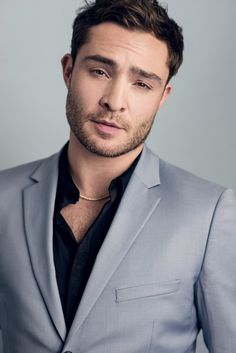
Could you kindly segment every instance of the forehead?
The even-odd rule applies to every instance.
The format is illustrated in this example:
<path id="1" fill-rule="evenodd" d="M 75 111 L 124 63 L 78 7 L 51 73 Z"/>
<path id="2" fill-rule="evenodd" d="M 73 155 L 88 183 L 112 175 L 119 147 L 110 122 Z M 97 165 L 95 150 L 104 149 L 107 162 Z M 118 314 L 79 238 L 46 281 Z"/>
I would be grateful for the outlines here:
<path id="1" fill-rule="evenodd" d="M 129 30 L 113 23 L 107 22 L 109 23 L 104 23 L 94 26 L 90 29 L 87 41 L 80 49 L 78 54 L 79 56 L 90 55 L 101 55 L 110 58 L 115 61 L 118 65 L 123 66 L 134 65 L 139 66 L 143 69 L 155 71 L 160 74 L 160 71 L 168 76 L 168 51 L 166 43 L 156 38 L 153 34 L 142 31 L 134 30 Z"/>

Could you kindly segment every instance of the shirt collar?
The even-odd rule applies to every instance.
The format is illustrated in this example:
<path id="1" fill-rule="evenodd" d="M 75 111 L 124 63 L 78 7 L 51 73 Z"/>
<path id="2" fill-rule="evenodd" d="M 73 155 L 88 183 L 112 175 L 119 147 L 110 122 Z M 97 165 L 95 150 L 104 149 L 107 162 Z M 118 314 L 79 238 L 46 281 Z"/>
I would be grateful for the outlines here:
<path id="1" fill-rule="evenodd" d="M 59 160 L 59 172 L 57 188 L 55 206 L 55 210 L 59 211 L 63 208 L 70 204 L 74 204 L 78 201 L 80 193 L 78 189 L 75 185 L 72 179 L 70 172 L 69 163 L 67 154 L 68 150 L 68 142 L 63 148 Z M 122 196 L 127 186 L 135 168 L 142 153 L 142 151 L 136 158 L 129 168 L 123 173 L 119 176 L 112 180 L 109 187 L 109 191 L 111 202 L 115 199 L 118 192 Z"/>

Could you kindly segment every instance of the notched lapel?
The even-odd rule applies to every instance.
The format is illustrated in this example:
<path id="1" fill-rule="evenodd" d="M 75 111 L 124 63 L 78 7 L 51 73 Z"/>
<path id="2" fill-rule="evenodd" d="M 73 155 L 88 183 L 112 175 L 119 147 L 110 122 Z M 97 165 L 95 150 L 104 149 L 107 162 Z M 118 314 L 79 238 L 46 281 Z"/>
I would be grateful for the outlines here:
<path id="1" fill-rule="evenodd" d="M 73 323 L 68 335 L 66 342 L 67 344 L 71 340 L 76 332 L 81 326 L 114 273 L 124 258 L 158 205 L 161 199 L 159 193 L 159 160 L 152 152 L 145 148 L 138 164 L 132 176 L 105 240 L 99 252 L 94 266 L 78 309 Z"/>
<path id="2" fill-rule="evenodd" d="M 42 163 L 36 171 L 30 178 L 35 181 L 34 184 L 24 190 L 24 214 L 26 234 L 31 261 L 34 274 L 44 301 L 51 318 L 63 342 L 66 335 L 66 328 L 59 294 L 57 285 L 53 255 L 53 219 L 54 205 L 58 175 L 58 155 L 54 155 Z"/>

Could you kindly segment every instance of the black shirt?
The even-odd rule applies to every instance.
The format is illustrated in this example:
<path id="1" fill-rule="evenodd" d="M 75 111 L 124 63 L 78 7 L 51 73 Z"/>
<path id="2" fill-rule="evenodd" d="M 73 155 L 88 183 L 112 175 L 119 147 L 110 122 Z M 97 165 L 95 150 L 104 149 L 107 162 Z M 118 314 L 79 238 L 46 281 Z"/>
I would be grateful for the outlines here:
<path id="1" fill-rule="evenodd" d="M 140 156 L 138 156 L 128 170 L 112 181 L 109 187 L 110 200 L 104 205 L 101 211 L 83 238 L 79 243 L 76 241 L 71 229 L 64 219 L 60 212 L 65 207 L 70 204 L 75 204 L 79 198 L 79 191 L 73 182 L 70 173 L 67 155 L 68 143 L 63 149 L 59 161 L 59 173 L 54 213 L 53 232 L 53 244 L 54 260 L 58 287 L 67 328 L 69 330 L 73 320 L 95 261 L 100 248 L 108 231 L 121 199 Z"/>

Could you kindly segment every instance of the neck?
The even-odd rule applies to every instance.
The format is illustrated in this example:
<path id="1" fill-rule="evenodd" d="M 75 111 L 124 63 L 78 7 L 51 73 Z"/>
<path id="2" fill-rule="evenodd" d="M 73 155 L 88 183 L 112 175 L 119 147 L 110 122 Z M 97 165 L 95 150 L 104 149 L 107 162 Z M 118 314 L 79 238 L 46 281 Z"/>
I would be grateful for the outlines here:
<path id="1" fill-rule="evenodd" d="M 143 145 L 136 149 L 128 153 L 118 157 L 110 158 L 99 156 L 89 151 L 77 141 L 78 140 L 71 134 L 68 151 L 68 156 L 72 177 L 77 185 L 78 184 L 81 194 L 96 198 L 107 194 L 111 181 L 127 170 L 141 151 L 143 147 Z"/>

